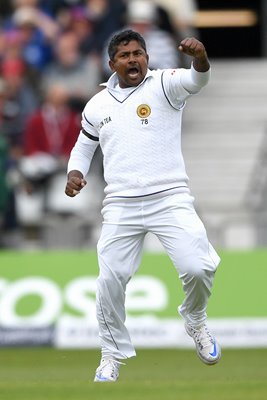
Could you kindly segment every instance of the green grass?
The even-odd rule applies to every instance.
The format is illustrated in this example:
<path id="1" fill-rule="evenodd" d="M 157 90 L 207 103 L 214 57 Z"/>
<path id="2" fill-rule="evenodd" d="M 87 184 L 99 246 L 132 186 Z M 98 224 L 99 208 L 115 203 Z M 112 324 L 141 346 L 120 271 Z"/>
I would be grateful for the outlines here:
<path id="1" fill-rule="evenodd" d="M 92 383 L 94 372 L 99 360 L 99 352 L 90 350 L 57 350 L 44 348 L 40 349 L 0 349 L 0 400 L 119 400 L 207 400 L 267 400 L 267 349 L 233 350 L 224 350 L 221 362 L 217 365 L 210 367 L 201 363 L 193 350 L 138 350 L 138 356 L 133 359 L 127 360 L 127 366 L 122 366 L 119 381 L 115 383 Z"/>

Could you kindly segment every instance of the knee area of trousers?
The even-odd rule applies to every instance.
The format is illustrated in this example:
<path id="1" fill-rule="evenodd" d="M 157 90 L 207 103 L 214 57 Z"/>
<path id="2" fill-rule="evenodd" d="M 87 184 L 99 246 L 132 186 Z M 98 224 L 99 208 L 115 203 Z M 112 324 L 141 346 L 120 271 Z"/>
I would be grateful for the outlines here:
<path id="1" fill-rule="evenodd" d="M 104 288 L 104 290 L 110 288 L 114 291 L 117 288 L 115 287 L 120 288 L 125 286 L 127 282 L 119 275 L 117 275 L 113 273 L 111 273 L 111 274 L 103 276 L 100 275 L 97 280 L 97 284 L 98 288 Z"/>
<path id="2" fill-rule="evenodd" d="M 183 276 L 185 279 L 185 276 L 188 280 L 192 280 L 193 279 L 199 281 L 204 281 L 211 278 L 212 275 L 213 277 L 214 272 L 203 268 L 195 267 L 190 267 Z"/>

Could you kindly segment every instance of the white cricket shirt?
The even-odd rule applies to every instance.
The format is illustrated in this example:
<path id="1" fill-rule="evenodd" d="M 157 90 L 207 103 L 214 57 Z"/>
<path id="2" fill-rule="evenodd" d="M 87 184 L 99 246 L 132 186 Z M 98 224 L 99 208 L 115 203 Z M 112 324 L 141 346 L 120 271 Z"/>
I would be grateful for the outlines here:
<path id="1" fill-rule="evenodd" d="M 197 72 L 192 65 L 191 69 L 173 69 L 148 71 L 144 80 L 136 87 L 121 89 L 118 85 L 118 78 L 115 72 L 106 83 L 104 89 L 89 100 L 82 114 L 82 129 L 76 144 L 72 150 L 67 171 L 78 170 L 85 176 L 88 172 L 95 149 L 100 144 L 103 154 L 105 189 L 106 198 L 115 197 L 130 197 L 143 196 L 176 188 L 187 190 L 188 178 L 181 149 L 181 132 L 182 114 L 186 99 L 192 94 L 197 93 L 209 80 L 210 72 Z"/>

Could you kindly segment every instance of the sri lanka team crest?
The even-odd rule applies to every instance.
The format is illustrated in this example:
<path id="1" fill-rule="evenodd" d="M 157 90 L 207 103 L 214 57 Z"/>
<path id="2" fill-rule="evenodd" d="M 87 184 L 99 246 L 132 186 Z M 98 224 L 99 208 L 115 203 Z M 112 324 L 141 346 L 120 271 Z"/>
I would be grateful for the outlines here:
<path id="1" fill-rule="evenodd" d="M 137 111 L 137 115 L 141 118 L 147 118 L 151 113 L 151 109 L 148 105 L 144 104 L 142 104 L 138 106 Z"/>

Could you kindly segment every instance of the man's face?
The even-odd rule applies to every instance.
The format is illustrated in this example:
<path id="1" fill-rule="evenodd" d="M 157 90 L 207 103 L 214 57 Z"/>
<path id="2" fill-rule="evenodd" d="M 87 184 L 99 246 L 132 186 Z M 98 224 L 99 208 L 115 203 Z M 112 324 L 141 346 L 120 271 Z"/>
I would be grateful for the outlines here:
<path id="1" fill-rule="evenodd" d="M 144 49 L 142 48 L 140 43 L 134 40 L 126 44 L 122 43 L 117 47 L 117 51 L 115 55 L 114 60 L 110 60 L 109 64 L 112 71 L 117 73 L 120 87 L 125 88 L 134 86 L 138 86 L 142 81 L 147 73 L 148 63 L 148 56 Z"/>

